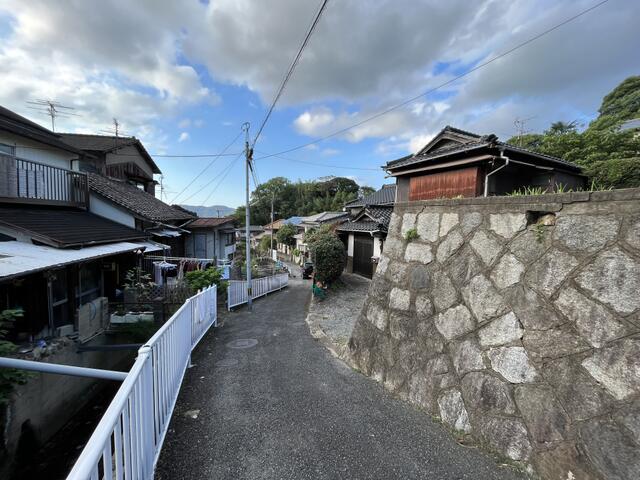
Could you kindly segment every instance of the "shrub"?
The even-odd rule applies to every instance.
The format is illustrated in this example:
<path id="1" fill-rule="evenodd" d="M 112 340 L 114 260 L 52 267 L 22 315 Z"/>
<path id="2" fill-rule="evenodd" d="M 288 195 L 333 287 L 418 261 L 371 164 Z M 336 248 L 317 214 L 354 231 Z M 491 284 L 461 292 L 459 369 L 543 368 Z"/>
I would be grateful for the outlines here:
<path id="1" fill-rule="evenodd" d="M 189 272 L 185 274 L 186 281 L 190 288 L 195 291 L 210 287 L 210 286 L 215 284 L 218 288 L 218 292 L 221 294 L 225 294 L 227 287 L 227 282 L 222 279 L 222 270 L 214 267 L 210 267 L 205 270 L 198 270 Z"/>
<path id="2" fill-rule="evenodd" d="M 617 159 L 595 162 L 585 168 L 585 173 L 590 178 L 591 182 L 603 187 L 622 188 L 628 188 L 635 187 L 640 185 L 640 157 L 633 157 L 631 158 Z"/>
<path id="3" fill-rule="evenodd" d="M 0 312 L 0 356 L 7 356 L 15 352 L 17 346 L 11 342 L 4 339 L 16 320 L 23 317 L 23 311 L 20 309 L 9 309 Z M 20 370 L 0 368 L 0 404 L 6 403 L 11 392 L 15 384 L 24 384 L 29 375 L 25 372 Z"/>
<path id="4" fill-rule="evenodd" d="M 416 227 L 411 229 L 407 230 L 405 234 L 405 241 L 410 242 L 418 238 L 419 238 Z"/>
<path id="5" fill-rule="evenodd" d="M 265 235 L 267 236 L 262 237 L 260 241 L 258 246 L 258 250 L 262 252 L 269 252 L 271 248 L 271 236 L 269 235 Z"/>
<path id="6" fill-rule="evenodd" d="M 346 251 L 343 243 L 333 232 L 325 232 L 314 235 L 312 241 L 308 244 L 311 252 L 311 257 L 314 264 L 314 278 L 324 283 L 330 283 L 338 279 L 344 269 L 346 262 Z"/>

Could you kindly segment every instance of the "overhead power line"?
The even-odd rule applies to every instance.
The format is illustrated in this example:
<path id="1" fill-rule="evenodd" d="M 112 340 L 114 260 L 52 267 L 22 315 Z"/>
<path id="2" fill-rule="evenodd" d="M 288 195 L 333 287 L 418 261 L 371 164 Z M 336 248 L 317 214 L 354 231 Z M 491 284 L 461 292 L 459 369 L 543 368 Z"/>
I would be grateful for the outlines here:
<path id="1" fill-rule="evenodd" d="M 206 183 L 202 185 L 199 189 L 193 192 L 187 197 L 181 200 L 183 204 L 193 197 L 201 192 L 215 181 L 221 177 L 231 166 L 233 164 L 245 153 L 241 152 L 241 153 L 237 154 L 235 158 L 215 176 L 210 180 Z"/>
<path id="2" fill-rule="evenodd" d="M 209 169 L 216 161 L 222 155 L 238 140 L 242 132 L 240 132 L 223 150 L 220 155 L 215 156 L 187 185 L 174 197 L 171 203 L 175 203 L 176 199 L 182 195 L 189 187 Z"/>
<path id="3" fill-rule="evenodd" d="M 342 134 L 414 102 L 473 73 L 518 50 L 528 45 L 571 22 L 596 9 L 610 0 L 604 0 L 576 14 L 532 37 L 520 43 L 506 51 L 476 66 L 469 70 L 415 96 L 407 99 L 366 118 L 348 126 L 335 131 L 318 139 L 272 154 L 255 159 L 256 160 L 272 157 L 291 152 L 319 143 L 325 140 Z"/>
<path id="4" fill-rule="evenodd" d="M 224 180 L 236 164 L 238 160 L 244 153 L 239 153 L 221 173 L 221 177 L 220 177 L 218 182 L 211 190 L 205 199 L 202 201 L 201 206 L 205 206 L 205 204 L 209 199 L 217 190 L 220 186 Z"/>
<path id="5" fill-rule="evenodd" d="M 305 160 L 301 160 L 283 156 L 279 154 L 268 154 L 266 152 L 258 151 L 266 156 L 261 158 L 271 157 L 272 156 L 291 162 L 310 165 L 332 168 L 348 170 L 371 171 L 376 171 L 380 172 L 381 168 L 352 167 L 348 167 L 341 165 L 333 165 L 307 161 Z"/>
<path id="6" fill-rule="evenodd" d="M 310 38 L 329 0 L 323 0 L 313 20 L 301 45 L 288 70 L 271 104 L 264 119 L 257 132 L 252 144 L 254 147 L 263 130 L 284 90 L 295 69 Z"/>

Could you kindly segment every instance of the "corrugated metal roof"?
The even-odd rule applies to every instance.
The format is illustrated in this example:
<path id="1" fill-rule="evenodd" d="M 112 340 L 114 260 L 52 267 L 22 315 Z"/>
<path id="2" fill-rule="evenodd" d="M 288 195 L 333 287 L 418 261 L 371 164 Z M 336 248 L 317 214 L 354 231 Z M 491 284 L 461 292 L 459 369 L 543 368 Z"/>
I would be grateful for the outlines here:
<path id="1" fill-rule="evenodd" d="M 143 239 L 148 238 L 148 234 L 117 223 L 84 210 L 50 207 L 0 205 L 0 224 L 24 233 L 41 243 L 61 248 L 73 247 L 137 239 Z"/>
<path id="2" fill-rule="evenodd" d="M 99 174 L 93 173 L 88 173 L 89 186 L 92 191 L 129 210 L 139 217 L 153 221 L 164 222 L 178 220 L 189 220 L 195 218 L 183 210 L 178 210 L 158 199 L 154 196 L 124 181 L 109 178 Z"/>
<path id="3" fill-rule="evenodd" d="M 87 247 L 79 249 L 58 249 L 53 247 L 36 245 L 15 241 L 0 242 L 0 279 L 5 280 L 9 278 L 48 269 L 61 267 L 65 265 L 122 253 L 130 252 L 144 247 L 153 252 L 154 244 L 127 242 L 123 242 Z"/>

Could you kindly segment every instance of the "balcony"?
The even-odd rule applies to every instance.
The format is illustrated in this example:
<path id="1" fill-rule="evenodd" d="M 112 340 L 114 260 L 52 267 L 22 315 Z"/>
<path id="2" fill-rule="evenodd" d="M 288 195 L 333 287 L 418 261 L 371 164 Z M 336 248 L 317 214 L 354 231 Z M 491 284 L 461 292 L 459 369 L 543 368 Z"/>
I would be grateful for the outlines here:
<path id="1" fill-rule="evenodd" d="M 88 182 L 86 174 L 24 159 L 6 154 L 0 153 L 0 202 L 70 206 L 74 207 L 87 208 L 89 199 Z"/>

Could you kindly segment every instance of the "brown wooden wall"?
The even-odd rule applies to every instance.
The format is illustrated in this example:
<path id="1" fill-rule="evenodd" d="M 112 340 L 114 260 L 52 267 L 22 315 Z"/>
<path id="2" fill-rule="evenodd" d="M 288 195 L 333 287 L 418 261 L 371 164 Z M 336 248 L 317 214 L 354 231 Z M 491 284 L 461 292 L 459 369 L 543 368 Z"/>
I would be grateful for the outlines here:
<path id="1" fill-rule="evenodd" d="M 411 177 L 409 183 L 409 201 L 424 200 L 439 198 L 468 197 L 474 197 L 482 195 L 483 183 L 480 167 L 469 167 L 462 169 Z"/>

